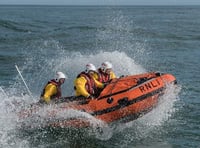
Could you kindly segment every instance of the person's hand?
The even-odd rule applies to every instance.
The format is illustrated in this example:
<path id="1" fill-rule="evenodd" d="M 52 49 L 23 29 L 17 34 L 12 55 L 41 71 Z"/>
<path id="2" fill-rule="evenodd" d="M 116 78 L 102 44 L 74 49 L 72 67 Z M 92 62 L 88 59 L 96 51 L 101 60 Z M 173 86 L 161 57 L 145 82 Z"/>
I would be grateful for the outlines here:
<path id="1" fill-rule="evenodd" d="M 126 76 L 122 75 L 118 78 L 122 78 Z"/>
<path id="2" fill-rule="evenodd" d="M 110 83 L 107 82 L 105 83 L 103 83 L 103 88 L 104 88 Z"/>
<path id="3" fill-rule="evenodd" d="M 92 95 L 90 95 L 86 98 L 89 99 L 94 100 L 96 98 Z"/>
<path id="4" fill-rule="evenodd" d="M 103 83 L 104 87 L 104 88 L 109 84 L 111 83 L 112 79 L 107 82 Z"/>

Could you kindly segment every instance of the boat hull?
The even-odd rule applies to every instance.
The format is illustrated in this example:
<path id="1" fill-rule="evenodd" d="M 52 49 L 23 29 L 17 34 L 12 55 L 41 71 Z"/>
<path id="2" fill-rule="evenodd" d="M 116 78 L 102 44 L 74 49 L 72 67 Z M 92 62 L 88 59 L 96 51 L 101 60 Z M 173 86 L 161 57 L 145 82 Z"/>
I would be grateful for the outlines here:
<path id="1" fill-rule="evenodd" d="M 112 81 L 101 93 L 96 99 L 92 100 L 85 100 L 82 98 L 77 101 L 76 99 L 73 100 L 68 97 L 64 98 L 63 97 L 64 101 L 57 102 L 57 109 L 65 111 L 71 109 L 83 112 L 88 114 L 96 119 L 104 122 L 105 123 L 109 124 L 116 121 L 121 121 L 125 122 L 136 119 L 146 113 L 153 109 L 158 103 L 160 96 L 163 95 L 166 85 L 170 83 L 175 84 L 176 80 L 174 76 L 170 74 L 163 74 L 157 73 L 151 72 L 153 73 L 148 73 L 137 75 L 130 76 L 126 76 L 116 79 L 112 80 Z M 65 118 L 67 119 L 49 121 L 45 126 L 58 127 L 71 127 L 69 126 L 78 127 L 86 127 L 91 126 L 90 120 L 87 118 Z M 36 112 L 40 106 L 36 105 L 30 109 L 24 110 L 19 113 L 19 116 L 21 119 L 28 118 L 36 113 Z M 56 114 L 54 109 L 54 111 L 50 112 L 51 116 Z"/>

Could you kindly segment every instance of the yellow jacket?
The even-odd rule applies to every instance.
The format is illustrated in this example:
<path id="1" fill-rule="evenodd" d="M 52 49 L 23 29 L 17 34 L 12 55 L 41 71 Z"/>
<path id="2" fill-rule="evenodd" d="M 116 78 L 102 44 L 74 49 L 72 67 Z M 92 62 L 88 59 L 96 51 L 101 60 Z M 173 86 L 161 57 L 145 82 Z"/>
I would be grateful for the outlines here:
<path id="1" fill-rule="evenodd" d="M 49 103 L 53 97 L 54 98 L 58 96 L 55 95 L 59 95 L 57 93 L 59 92 L 58 87 L 57 88 L 56 84 L 50 83 L 46 85 L 43 91 L 43 94 L 41 95 L 41 99 L 47 103 Z"/>
<path id="2" fill-rule="evenodd" d="M 112 70 L 110 73 L 110 78 L 112 79 L 116 78 L 116 76 L 114 72 Z"/>
<path id="3" fill-rule="evenodd" d="M 86 88 L 87 79 L 83 76 L 79 76 L 81 77 L 76 78 L 74 82 L 75 90 L 75 95 L 77 96 L 81 96 L 81 95 L 87 98 L 87 97 L 91 96 L 90 95 Z M 94 81 L 97 88 L 102 88 L 104 87 L 103 83 L 100 82 L 95 79 L 95 75 L 92 76 Z"/>
<path id="4" fill-rule="evenodd" d="M 110 78 L 112 79 L 117 78 L 114 72 L 112 70 L 110 73 Z"/>

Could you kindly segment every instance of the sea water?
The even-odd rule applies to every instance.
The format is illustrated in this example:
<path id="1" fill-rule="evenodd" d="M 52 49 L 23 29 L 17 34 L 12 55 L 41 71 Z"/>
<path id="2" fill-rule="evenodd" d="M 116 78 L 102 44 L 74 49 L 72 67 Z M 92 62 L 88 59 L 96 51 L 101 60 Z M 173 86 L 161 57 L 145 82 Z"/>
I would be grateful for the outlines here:
<path id="1" fill-rule="evenodd" d="M 200 68 L 199 64 L 200 50 L 200 37 L 199 33 L 200 27 L 200 6 L 80 6 L 0 6 L 0 80 L 0 147 L 43 147 L 110 147 L 168 147 L 200 147 L 200 102 L 199 98 L 200 94 Z M 17 127 L 18 119 L 16 112 L 32 103 L 37 102 L 44 86 L 48 80 L 53 78 L 56 71 L 63 71 L 68 77 L 62 88 L 64 97 L 74 95 L 73 82 L 79 72 L 84 70 L 86 63 L 92 63 L 99 67 L 103 61 L 110 61 L 113 65 L 113 69 L 117 76 L 137 74 L 152 71 L 159 71 L 172 74 L 177 78 L 178 84 L 176 87 L 168 86 L 167 91 L 156 108 L 149 113 L 138 119 L 125 124 L 118 124 L 108 125 L 86 114 L 76 111 L 68 111 L 66 115 L 69 117 L 81 116 L 90 119 L 93 128 L 84 130 L 76 129 L 61 129 L 57 131 L 48 130 L 28 131 L 20 131 Z M 31 97 L 14 65 L 18 66 L 26 83 L 32 94 Z"/>

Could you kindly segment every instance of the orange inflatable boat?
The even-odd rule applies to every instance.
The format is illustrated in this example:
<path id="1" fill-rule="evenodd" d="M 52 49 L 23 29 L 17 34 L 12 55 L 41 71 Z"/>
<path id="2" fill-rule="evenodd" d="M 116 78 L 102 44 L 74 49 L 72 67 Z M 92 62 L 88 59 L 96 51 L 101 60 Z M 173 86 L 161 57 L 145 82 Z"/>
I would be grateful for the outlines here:
<path id="1" fill-rule="evenodd" d="M 90 100 L 86 100 L 83 98 L 73 96 L 71 97 L 65 97 L 57 102 L 55 102 L 55 106 L 53 110 L 49 112 L 51 119 L 45 122 L 45 126 L 56 127 L 71 127 L 69 126 L 78 127 L 86 127 L 90 126 L 89 118 L 78 117 L 74 117 L 58 119 L 54 119 L 54 118 L 58 112 L 63 111 L 63 112 L 71 109 L 86 113 L 95 118 L 109 124 L 115 122 L 115 121 L 124 122 L 130 121 L 136 119 L 144 114 L 148 112 L 156 106 L 159 100 L 159 97 L 163 94 L 167 84 L 171 83 L 176 85 L 176 80 L 174 76 L 170 74 L 164 74 L 152 72 L 152 73 L 139 74 L 139 75 L 124 76 L 113 80 L 108 84 L 96 99 Z M 20 111 L 19 115 L 19 119 L 23 121 L 37 114 L 37 118 L 41 116 L 36 112 L 45 105 L 38 105 L 36 104 L 27 109 Z"/>

